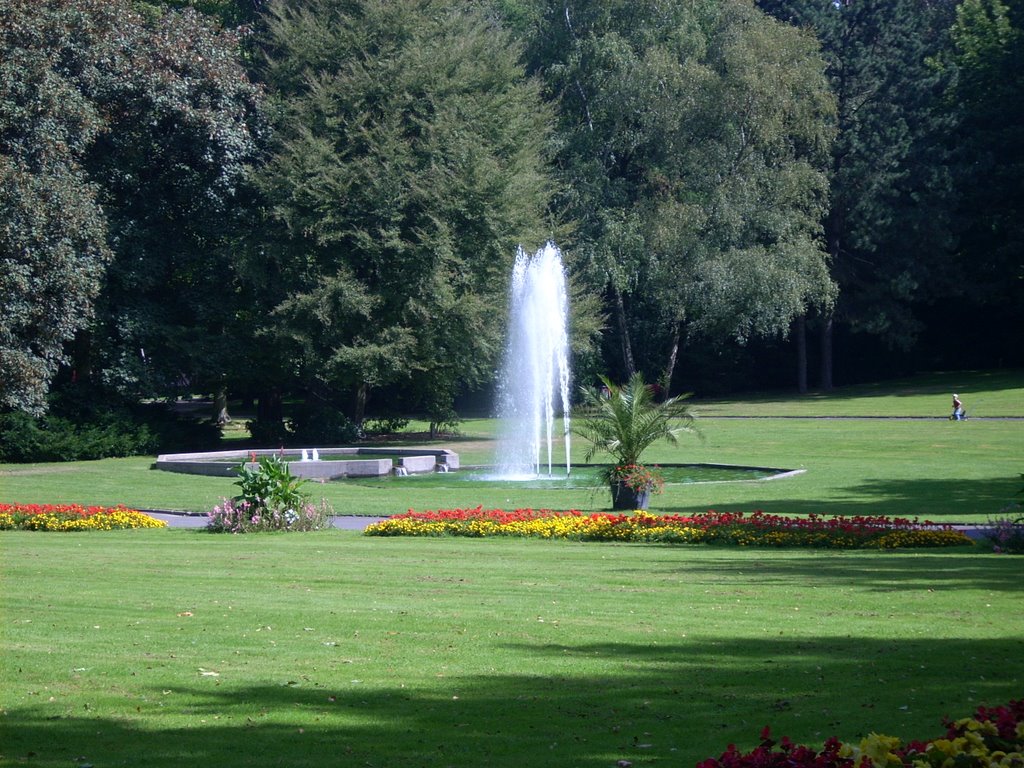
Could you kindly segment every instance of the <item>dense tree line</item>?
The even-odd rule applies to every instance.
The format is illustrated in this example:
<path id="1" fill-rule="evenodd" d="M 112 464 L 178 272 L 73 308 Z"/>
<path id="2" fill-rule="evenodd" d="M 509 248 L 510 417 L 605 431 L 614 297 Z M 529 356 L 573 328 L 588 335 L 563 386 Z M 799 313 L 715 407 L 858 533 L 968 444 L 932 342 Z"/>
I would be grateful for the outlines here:
<path id="1" fill-rule="evenodd" d="M 1020 0 L 603 0 L 136 0 L 10 0 L 0 12 L 0 411 L 40 416 L 71 400 L 129 404 L 193 391 L 216 395 L 220 414 L 228 392 L 255 402 L 261 439 L 288 439 L 282 419 L 285 397 L 306 403 L 293 414 L 292 433 L 338 441 L 369 414 L 424 413 L 438 426 L 455 418 L 457 398 L 491 386 L 500 354 L 508 276 L 516 247 L 556 239 L 568 257 L 574 300 L 573 344 L 579 378 L 640 372 L 671 390 L 714 387 L 712 371 L 731 371 L 731 386 L 832 386 L 868 344 L 878 359 L 956 366 L 961 335 L 999 339 L 1005 365 L 1022 362 L 1021 77 L 1024 2 Z"/>

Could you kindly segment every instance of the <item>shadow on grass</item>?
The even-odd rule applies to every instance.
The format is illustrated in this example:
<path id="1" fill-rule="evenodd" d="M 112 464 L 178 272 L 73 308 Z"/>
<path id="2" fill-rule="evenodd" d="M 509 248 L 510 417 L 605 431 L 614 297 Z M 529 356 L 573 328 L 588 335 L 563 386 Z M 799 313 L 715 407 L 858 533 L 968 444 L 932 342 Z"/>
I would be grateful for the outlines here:
<path id="1" fill-rule="evenodd" d="M 843 588 L 854 582 L 858 588 L 880 593 L 901 592 L 930 592 L 976 590 L 987 592 L 1021 593 L 1024 558 L 1010 555 L 979 555 L 978 548 L 959 548 L 951 551 L 942 549 L 893 552 L 891 558 L 873 553 L 862 559 L 854 551 L 835 551 L 834 557 L 802 556 L 794 549 L 784 558 L 772 556 L 772 550 L 750 549 L 748 559 L 706 557 L 680 565 L 678 558 L 668 557 L 658 565 L 666 572 L 684 574 L 689 582 L 706 583 L 712 586 L 727 578 L 729 584 L 756 590 L 759 586 L 788 584 L 796 588 L 810 583 L 821 589 Z M 1008 563 L 1018 563 L 1022 568 L 1003 567 Z"/>
<path id="2" fill-rule="evenodd" d="M 403 688 L 397 679 L 390 687 L 365 688 L 343 671 L 322 670 L 324 679 L 233 688 L 230 681 L 178 691 L 144 689 L 136 696 L 125 696 L 123 712 L 97 718 L 86 703 L 71 714 L 55 715 L 45 706 L 6 709 L 2 718 L 4 762 L 37 766 L 284 766 L 520 766 L 606 768 L 619 760 L 684 767 L 724 750 L 729 742 L 753 747 L 761 727 L 769 723 L 776 734 L 815 744 L 833 734 L 852 741 L 874 730 L 913 739 L 941 736 L 941 717 L 968 715 L 979 703 L 997 704 L 1019 695 L 1024 665 L 1024 639 L 942 640 L 925 637 L 898 640 L 867 637 L 828 637 L 826 629 L 797 625 L 794 633 L 775 630 L 759 639 L 707 639 L 695 626 L 693 639 L 657 635 L 638 643 L 507 644 L 528 661 L 528 668 L 471 676 L 452 671 L 445 684 L 426 692 Z"/>
<path id="3" fill-rule="evenodd" d="M 907 379 L 886 380 L 867 384 L 851 385 L 832 392 L 825 393 L 817 391 L 800 396 L 800 399 L 828 400 L 853 396 L 860 397 L 912 397 L 924 394 L 945 395 L 953 392 L 996 391 L 1019 389 L 1024 385 L 1024 370 L 1007 370 L 938 372 Z"/>
<path id="4" fill-rule="evenodd" d="M 904 380 L 881 382 L 869 385 L 861 385 L 849 388 L 863 396 L 913 396 L 921 394 L 942 394 L 963 391 L 994 391 L 1018 389 L 1024 385 L 1024 370 L 991 370 L 936 373 L 910 381 Z"/>
<path id="5" fill-rule="evenodd" d="M 847 498 L 840 500 L 776 499 L 746 500 L 738 507 L 728 504 L 717 506 L 718 511 L 738 511 L 751 512 L 758 509 L 775 514 L 789 515 L 882 515 L 952 523 L 962 521 L 965 517 L 982 515 L 998 517 L 1001 510 L 1014 501 L 1020 501 L 1020 477 L 977 480 L 952 477 L 948 479 L 924 479 L 870 480 L 834 490 Z M 656 512 L 686 514 L 706 510 L 701 508 L 682 506 L 664 507 L 659 503 Z"/>

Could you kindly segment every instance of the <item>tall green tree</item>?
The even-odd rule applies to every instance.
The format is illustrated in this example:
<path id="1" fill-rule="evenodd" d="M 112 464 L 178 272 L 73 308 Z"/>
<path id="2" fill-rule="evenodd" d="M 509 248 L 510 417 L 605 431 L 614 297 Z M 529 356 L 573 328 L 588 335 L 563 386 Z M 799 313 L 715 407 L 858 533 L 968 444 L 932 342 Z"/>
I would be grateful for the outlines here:
<path id="1" fill-rule="evenodd" d="M 742 0 L 667 3 L 654 0 L 598 3 L 543 0 L 528 51 L 531 70 L 543 78 L 547 95 L 559 109 L 557 166 L 567 191 L 560 202 L 580 224 L 570 250 L 577 257 L 574 266 L 606 294 L 620 347 L 623 372 L 646 370 L 665 385 L 671 382 L 680 345 L 688 335 L 745 340 L 754 335 L 786 333 L 792 319 L 814 305 L 829 306 L 832 290 L 820 236 L 820 221 L 827 193 L 825 166 L 831 134 L 832 101 L 812 39 L 768 18 Z"/>
<path id="2" fill-rule="evenodd" d="M 0 6 L 0 263 L 0 407 L 38 413 L 45 409 L 48 386 L 65 358 L 64 345 L 89 322 L 105 265 L 110 257 L 106 227 L 95 184 L 91 182 L 82 164 L 88 147 L 104 128 L 104 116 L 88 94 L 104 80 L 101 62 L 105 56 L 117 55 L 111 32 L 118 28 L 117 12 L 101 3 L 68 4 L 13 0 Z"/>
<path id="3" fill-rule="evenodd" d="M 259 93 L 241 69 L 235 35 L 217 31 L 195 12 L 170 13 L 149 24 L 124 1 L 56 0 L 41 3 L 16 1 L 0 7 L 0 178 L 0 260 L 0 291 L 5 309 L 0 324 L 0 346 L 5 374 L 0 381 L 0 404 L 36 412 L 45 408 L 45 395 L 73 337 L 76 374 L 98 379 L 130 395 L 167 390 L 149 385 L 219 368 L 210 358 L 223 357 L 227 344 L 219 339 L 230 317 L 232 287 L 224 256 L 217 257 L 231 224 L 235 200 L 259 138 Z"/>
<path id="4" fill-rule="evenodd" d="M 233 371 L 244 369 L 245 329 L 238 325 L 242 299 L 234 271 L 234 254 L 251 221 L 249 170 L 267 130 L 262 110 L 262 90 L 250 81 L 242 64 L 237 33 L 219 30 L 211 20 L 192 11 L 168 13 L 149 23 L 125 10 L 125 18 L 132 18 L 133 43 L 109 92 L 97 95 L 109 126 L 90 147 L 84 163 L 97 184 L 110 230 L 114 256 L 107 271 L 87 362 L 105 382 L 130 395 L 168 395 L 187 381 L 194 390 L 212 392 L 223 387 Z"/>
<path id="5" fill-rule="evenodd" d="M 270 3 L 265 78 L 275 100 L 277 143 L 260 179 L 273 218 L 285 231 L 260 259 L 270 259 L 281 295 L 268 326 L 288 344 L 310 391 L 334 401 L 344 397 L 356 422 L 362 419 L 367 399 L 375 388 L 415 381 L 435 417 L 445 413 L 459 387 L 490 381 L 499 355 L 505 294 L 516 243 L 538 244 L 546 234 L 544 225 L 549 186 L 542 152 L 549 121 L 535 86 L 524 77 L 514 41 L 472 5 L 446 0 L 314 0 Z"/>
<path id="6" fill-rule="evenodd" d="M 960 235 L 957 280 L 975 312 L 984 318 L 974 332 L 989 334 L 1001 324 L 997 334 L 1005 339 L 1004 343 L 1020 346 L 1021 336 L 1017 332 L 1024 317 L 1024 165 L 1024 83 L 1020 74 L 1024 65 L 1024 3 L 1019 0 L 965 0 L 958 7 L 952 31 L 955 80 L 949 92 L 951 106 L 961 117 L 955 137 L 954 171 L 960 198 L 957 214 Z"/>
<path id="7" fill-rule="evenodd" d="M 901 0 L 758 0 L 758 6 L 776 17 L 813 32 L 819 39 L 838 108 L 838 134 L 830 157 L 830 203 L 824 222 L 833 278 L 840 288 L 834 312 L 821 313 L 818 320 L 821 336 L 821 387 L 829 390 L 833 384 L 833 327 L 838 321 L 854 332 L 869 333 L 890 346 L 909 349 L 923 328 L 916 310 L 949 291 L 953 275 L 949 258 L 953 243 L 950 216 L 952 189 L 946 140 L 954 124 L 942 101 L 946 80 L 936 63 L 945 47 L 949 4 Z"/>

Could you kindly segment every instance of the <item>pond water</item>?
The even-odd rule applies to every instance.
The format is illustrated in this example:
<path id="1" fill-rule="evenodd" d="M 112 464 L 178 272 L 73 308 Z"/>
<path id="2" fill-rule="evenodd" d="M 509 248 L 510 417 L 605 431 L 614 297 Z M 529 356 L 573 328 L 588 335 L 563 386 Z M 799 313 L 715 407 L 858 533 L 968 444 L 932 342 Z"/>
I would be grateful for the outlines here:
<path id="1" fill-rule="evenodd" d="M 494 467 L 465 467 L 449 473 L 429 473 L 398 476 L 365 477 L 339 480 L 337 482 L 357 482 L 362 485 L 414 484 L 422 488 L 434 488 L 453 487 L 469 484 L 492 488 L 579 489 L 601 486 L 600 474 L 605 465 L 574 465 L 568 477 L 564 473 L 564 466 L 555 466 L 552 476 L 542 475 L 512 479 L 496 477 Z M 685 465 L 659 465 L 658 469 L 664 477 L 666 484 L 677 484 L 760 480 L 785 472 L 781 469 L 689 464 Z"/>

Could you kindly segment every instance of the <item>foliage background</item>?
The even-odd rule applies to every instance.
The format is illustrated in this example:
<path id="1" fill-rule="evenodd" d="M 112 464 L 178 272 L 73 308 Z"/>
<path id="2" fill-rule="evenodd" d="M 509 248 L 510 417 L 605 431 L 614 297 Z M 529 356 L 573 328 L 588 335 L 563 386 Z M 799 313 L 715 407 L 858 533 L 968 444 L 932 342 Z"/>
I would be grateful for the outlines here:
<path id="1" fill-rule="evenodd" d="M 502 0 L 481 3 L 198 0 L 33 3 L 15 0 L 0 10 L 0 175 L 1 408 L 39 415 L 62 398 L 92 398 L 114 411 L 194 392 L 213 398 L 213 416 L 225 421 L 229 394 L 254 415 L 254 433 L 266 444 L 310 436 L 342 442 L 357 434 L 365 416 L 423 415 L 438 429 L 491 401 L 511 258 L 519 241 L 532 247 L 551 237 L 564 246 L 573 288 L 573 347 L 579 384 L 640 370 L 669 390 L 711 394 L 755 388 L 820 389 L 902 372 L 1022 365 L 1019 77 L 1024 9 L 1020 0 L 966 0 L 940 3 L 794 0 L 602 3 Z"/>

